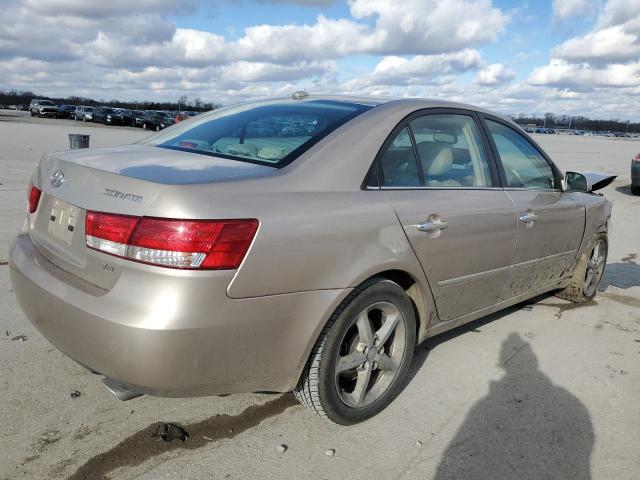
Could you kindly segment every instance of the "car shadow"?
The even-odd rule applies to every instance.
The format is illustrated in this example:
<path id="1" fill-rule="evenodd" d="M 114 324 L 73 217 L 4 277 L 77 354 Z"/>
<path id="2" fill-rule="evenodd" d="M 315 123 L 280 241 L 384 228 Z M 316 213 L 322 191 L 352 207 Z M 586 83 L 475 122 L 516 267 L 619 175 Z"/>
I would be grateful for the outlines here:
<path id="1" fill-rule="evenodd" d="M 407 374 L 407 384 L 412 380 L 419 371 L 432 350 L 444 343 L 461 335 L 471 332 L 476 332 L 483 326 L 494 321 L 521 309 L 529 305 L 553 295 L 552 294 L 544 294 L 486 316 L 479 319 L 439 334 L 426 340 L 416 347 L 411 365 Z"/>
<path id="2" fill-rule="evenodd" d="M 499 364 L 506 374 L 499 380 L 490 382 L 489 392 L 470 409 L 461 426 L 441 457 L 435 476 L 435 480 L 470 479 L 533 479 L 550 478 L 587 480 L 591 478 L 590 461 L 594 443 L 594 432 L 589 413 L 585 405 L 567 390 L 554 384 L 538 367 L 538 362 L 530 344 L 513 332 L 503 341 Z"/>
<path id="3" fill-rule="evenodd" d="M 600 284 L 597 291 L 605 292 L 610 285 L 618 288 L 625 289 L 637 286 L 640 286 L 640 266 L 635 262 L 636 258 L 636 254 L 631 254 L 620 262 L 607 264 Z"/>
<path id="4" fill-rule="evenodd" d="M 635 196 L 631 190 L 631 184 L 624 186 L 619 186 L 615 188 L 616 191 L 623 194 L 636 197 Z"/>

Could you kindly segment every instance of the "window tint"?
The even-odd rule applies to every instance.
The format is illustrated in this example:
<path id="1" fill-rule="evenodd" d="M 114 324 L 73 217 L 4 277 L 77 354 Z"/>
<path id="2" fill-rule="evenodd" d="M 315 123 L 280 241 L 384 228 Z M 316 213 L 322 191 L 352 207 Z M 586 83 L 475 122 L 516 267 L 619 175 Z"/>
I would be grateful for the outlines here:
<path id="1" fill-rule="evenodd" d="M 488 187 L 492 185 L 487 157 L 474 120 L 471 116 L 452 114 L 437 114 L 420 117 L 410 122 L 410 126 L 415 138 L 416 146 L 424 179 L 424 185 L 430 187 Z"/>
<path id="2" fill-rule="evenodd" d="M 195 120 L 184 125 L 179 124 L 163 133 L 142 142 L 160 147 L 218 156 L 244 161 L 275 166 L 283 166 L 294 160 L 305 150 L 343 124 L 371 107 L 370 106 L 325 100 L 311 100 L 290 102 L 267 102 L 260 104 L 240 105 L 224 109 L 200 116 Z"/>
<path id="3" fill-rule="evenodd" d="M 408 130 L 405 126 L 397 135 L 380 159 L 380 183 L 385 186 L 392 187 L 403 187 L 420 186 L 420 181 L 416 157 L 411 141 Z"/>
<path id="4" fill-rule="evenodd" d="M 508 187 L 517 188 L 540 189 L 555 189 L 555 180 L 552 168 L 546 160 L 528 140 L 516 131 L 500 123 L 488 120 L 487 125 L 497 149 L 506 178 Z"/>

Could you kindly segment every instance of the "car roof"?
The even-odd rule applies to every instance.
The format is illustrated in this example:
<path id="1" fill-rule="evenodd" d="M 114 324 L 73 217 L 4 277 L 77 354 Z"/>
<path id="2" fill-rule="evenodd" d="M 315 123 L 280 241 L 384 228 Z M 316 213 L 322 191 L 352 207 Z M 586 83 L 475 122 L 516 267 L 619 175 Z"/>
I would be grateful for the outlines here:
<path id="1" fill-rule="evenodd" d="M 277 98 L 272 100 L 277 101 L 279 100 L 287 102 L 325 101 L 332 101 L 364 105 L 374 107 L 386 104 L 396 104 L 399 106 L 403 106 L 409 110 L 415 110 L 433 108 L 454 108 L 486 113 L 510 121 L 510 120 L 503 115 L 485 108 L 474 105 L 446 100 L 415 97 L 401 97 L 379 96 L 328 94 L 307 94 L 299 99 L 292 99 L 292 97 Z"/>

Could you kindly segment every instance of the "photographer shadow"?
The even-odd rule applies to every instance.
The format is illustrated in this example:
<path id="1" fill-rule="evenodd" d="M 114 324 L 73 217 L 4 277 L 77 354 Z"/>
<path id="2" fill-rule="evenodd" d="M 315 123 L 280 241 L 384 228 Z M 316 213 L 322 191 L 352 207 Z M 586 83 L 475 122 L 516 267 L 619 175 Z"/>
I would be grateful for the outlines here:
<path id="1" fill-rule="evenodd" d="M 537 359 L 529 343 L 523 340 L 518 334 L 512 333 L 502 344 L 500 363 L 506 374 L 499 380 L 491 382 L 488 394 L 474 405 L 440 460 L 435 476 L 435 480 L 474 479 L 536 479 L 547 478 L 587 480 L 591 478 L 590 459 L 594 443 L 594 433 L 589 414 L 585 406 L 567 390 L 554 384 L 538 367 Z"/>

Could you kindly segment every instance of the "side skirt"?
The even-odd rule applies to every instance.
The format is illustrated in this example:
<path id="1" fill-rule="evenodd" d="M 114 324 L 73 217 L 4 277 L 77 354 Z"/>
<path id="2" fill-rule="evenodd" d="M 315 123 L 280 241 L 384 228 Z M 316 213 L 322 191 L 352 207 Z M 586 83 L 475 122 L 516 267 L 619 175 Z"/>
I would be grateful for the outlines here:
<path id="1" fill-rule="evenodd" d="M 429 338 L 462 325 L 517 304 L 534 297 L 553 290 L 564 288 L 569 284 L 570 278 L 568 278 L 524 293 L 510 299 L 465 315 L 449 321 L 440 323 L 431 327 L 427 330 L 425 338 Z"/>

